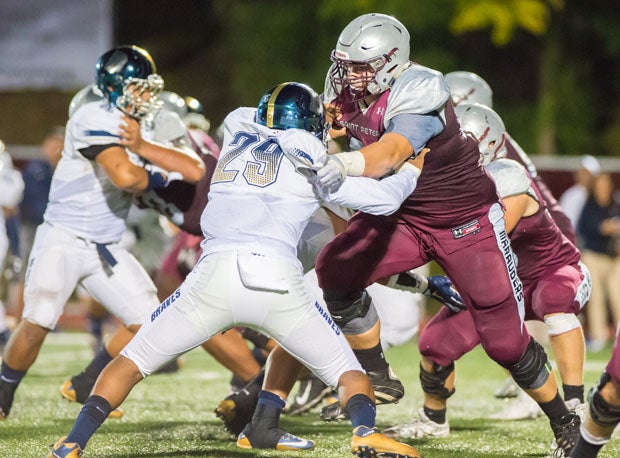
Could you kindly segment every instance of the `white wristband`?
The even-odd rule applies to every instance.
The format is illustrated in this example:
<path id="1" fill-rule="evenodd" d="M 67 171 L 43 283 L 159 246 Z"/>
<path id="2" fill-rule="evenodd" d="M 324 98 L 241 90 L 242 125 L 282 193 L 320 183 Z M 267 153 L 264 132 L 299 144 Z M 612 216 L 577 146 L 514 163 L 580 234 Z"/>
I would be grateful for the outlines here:
<path id="1" fill-rule="evenodd" d="M 416 175 L 418 177 L 419 177 L 422 171 L 417 167 L 407 161 L 405 161 L 399 166 L 395 168 L 394 172 L 397 173 L 401 172 L 405 170 L 409 170 L 413 171 Z"/>
<path id="2" fill-rule="evenodd" d="M 339 159 L 344 166 L 345 167 L 346 175 L 351 176 L 360 176 L 363 174 L 365 166 L 365 159 L 363 154 L 359 151 L 353 151 L 349 152 L 338 153 L 333 156 Z"/>

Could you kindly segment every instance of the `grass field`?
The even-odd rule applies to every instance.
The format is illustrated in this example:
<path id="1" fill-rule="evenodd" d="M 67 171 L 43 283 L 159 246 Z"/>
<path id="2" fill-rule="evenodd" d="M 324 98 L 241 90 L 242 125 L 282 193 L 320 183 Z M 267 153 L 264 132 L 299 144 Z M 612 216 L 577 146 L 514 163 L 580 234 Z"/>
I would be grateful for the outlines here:
<path id="1" fill-rule="evenodd" d="M 233 438 L 226 432 L 212 411 L 218 402 L 227 395 L 229 374 L 200 348 L 184 356 L 185 367 L 176 374 L 153 376 L 137 386 L 123 405 L 125 416 L 122 420 L 108 420 L 92 438 L 85 452 L 85 457 L 278 457 L 301 456 L 297 453 L 269 451 L 249 451 L 236 448 Z M 450 401 L 448 415 L 452 430 L 450 437 L 445 439 L 411 441 L 422 453 L 425 458 L 446 457 L 544 457 L 549 455 L 552 434 L 545 418 L 527 421 L 496 421 L 487 419 L 488 415 L 500 410 L 506 401 L 496 400 L 492 394 L 504 379 L 503 372 L 487 358 L 479 348 L 457 363 L 457 391 Z M 38 359 L 18 390 L 11 415 L 0 423 L 0 457 L 43 457 L 59 436 L 69 432 L 80 406 L 60 398 L 59 386 L 70 375 L 82 369 L 92 355 L 86 334 L 60 332 L 49 336 Z M 386 355 L 409 391 L 398 405 L 379 406 L 377 423 L 381 427 L 408 420 L 421 404 L 421 391 L 418 384 L 418 355 L 415 342 L 389 350 Z M 313 412 L 303 417 L 283 417 L 281 423 L 286 430 L 317 440 L 316 451 L 303 453 L 303 456 L 327 458 L 349 456 L 350 428 L 349 423 L 325 424 L 318 417 L 318 413 Z M 610 349 L 589 356 L 586 365 L 586 389 L 597 380 L 610 354 Z M 598 456 L 605 458 L 620 457 L 620 439 L 613 439 Z"/>

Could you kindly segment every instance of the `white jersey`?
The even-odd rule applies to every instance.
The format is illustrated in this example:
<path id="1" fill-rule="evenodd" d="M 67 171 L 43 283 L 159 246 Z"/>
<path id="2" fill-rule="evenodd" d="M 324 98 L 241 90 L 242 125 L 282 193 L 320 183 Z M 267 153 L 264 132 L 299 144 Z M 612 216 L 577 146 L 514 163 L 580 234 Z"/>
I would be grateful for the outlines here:
<path id="1" fill-rule="evenodd" d="M 397 210 L 404 199 L 414 190 L 418 174 L 411 170 L 378 181 L 370 178 L 351 177 L 346 180 L 338 192 L 330 194 L 319 188 L 313 171 L 324 165 L 327 159 L 326 147 L 317 138 L 302 129 L 274 130 L 254 122 L 255 108 L 240 108 L 228 115 L 224 122 L 224 145 L 212 179 L 208 203 L 201 217 L 201 225 L 205 238 L 202 245 L 204 254 L 232 250 L 242 250 L 272 256 L 288 258 L 297 264 L 296 247 L 306 225 L 322 200 L 335 202 L 346 207 L 377 214 L 388 214 Z"/>
<path id="2" fill-rule="evenodd" d="M 114 186 L 108 176 L 95 160 L 84 157 L 80 151 L 91 146 L 117 143 L 119 139 L 119 127 L 122 122 L 122 112 L 102 101 L 86 103 L 76 111 L 67 124 L 63 151 L 52 180 L 48 205 L 43 219 L 54 226 L 61 227 L 76 236 L 100 243 L 109 243 L 119 240 L 125 229 L 125 220 L 131 204 L 133 195 Z M 143 126 L 142 135 L 144 139 L 150 140 L 153 134 Z M 135 163 L 137 155 L 128 152 L 129 155 Z"/>

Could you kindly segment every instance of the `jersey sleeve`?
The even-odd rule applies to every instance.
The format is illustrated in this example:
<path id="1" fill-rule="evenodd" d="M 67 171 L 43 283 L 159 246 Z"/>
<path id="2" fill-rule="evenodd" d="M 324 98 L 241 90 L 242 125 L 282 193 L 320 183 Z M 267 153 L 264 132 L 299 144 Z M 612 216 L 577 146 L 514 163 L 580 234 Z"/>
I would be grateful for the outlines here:
<path id="1" fill-rule="evenodd" d="M 416 114 L 422 114 L 439 113 L 450 99 L 450 91 L 441 73 L 417 64 L 412 64 L 412 66 L 400 75 L 396 80 L 390 92 L 383 124 L 387 128 L 391 119 L 396 116 L 403 113 Z"/>
<path id="2" fill-rule="evenodd" d="M 112 109 L 110 110 L 100 107 L 97 103 L 93 102 L 85 105 L 79 109 L 69 123 L 68 127 L 74 140 L 74 149 L 78 151 L 94 145 L 99 145 L 118 144 L 120 138 L 119 131 L 119 127 L 121 123 L 121 111 Z"/>
<path id="3" fill-rule="evenodd" d="M 178 144 L 179 139 L 185 139 L 186 133 L 186 127 L 178 114 L 167 110 L 162 110 L 157 115 L 154 120 L 153 137 L 153 141 L 166 145 Z"/>
<path id="4" fill-rule="evenodd" d="M 14 169 L 9 169 L 1 170 L 0 168 L 0 188 L 2 191 L 0 194 L 0 207 L 15 207 L 21 200 L 23 196 L 24 186 L 24 182 L 20 173 L 20 172 Z"/>
<path id="5" fill-rule="evenodd" d="M 495 181 L 498 192 L 501 198 L 505 198 L 522 194 L 529 194 L 536 198 L 535 194 L 531 188 L 531 181 L 524 166 L 513 160 L 502 158 L 492 162 L 485 167 L 487 171 Z"/>
<path id="6" fill-rule="evenodd" d="M 278 137 L 278 142 L 285 155 L 294 165 L 297 170 L 304 169 L 317 170 L 324 165 L 327 159 L 327 153 L 325 145 L 316 137 L 305 130 L 299 129 L 289 129 L 279 133 Z"/>
<path id="7" fill-rule="evenodd" d="M 365 177 L 348 177 L 336 192 L 330 193 L 319 185 L 316 179 L 315 184 L 319 195 L 324 201 L 367 213 L 375 215 L 390 215 L 399 209 L 402 203 L 414 190 L 417 184 L 419 173 L 414 170 L 408 169 L 379 180 Z"/>

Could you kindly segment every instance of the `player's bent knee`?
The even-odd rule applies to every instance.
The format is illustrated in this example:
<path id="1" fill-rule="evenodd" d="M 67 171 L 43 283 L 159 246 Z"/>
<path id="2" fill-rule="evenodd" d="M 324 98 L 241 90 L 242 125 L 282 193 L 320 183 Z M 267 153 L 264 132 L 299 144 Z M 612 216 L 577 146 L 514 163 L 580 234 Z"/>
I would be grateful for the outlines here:
<path id="1" fill-rule="evenodd" d="M 549 336 L 557 336 L 581 327 L 581 323 L 575 314 L 571 313 L 561 313 L 557 314 L 544 316 L 544 320 Z"/>
<path id="2" fill-rule="evenodd" d="M 345 334 L 354 335 L 362 334 L 373 328 L 379 320 L 378 314 L 370 296 L 365 289 L 354 298 L 350 296 L 344 298 L 336 293 L 332 292 L 325 292 L 325 300 L 332 318 Z"/>
<path id="3" fill-rule="evenodd" d="M 604 427 L 612 427 L 620 423 L 620 406 L 614 405 L 611 404 L 604 399 L 600 393 L 600 390 L 610 379 L 609 375 L 605 371 L 599 385 L 593 395 L 590 404 L 590 415 L 594 422 Z"/>
<path id="4" fill-rule="evenodd" d="M 525 390 L 532 389 L 536 389 L 542 387 L 547 381 L 552 370 L 546 353 L 543 347 L 533 339 L 531 339 L 524 353 L 519 360 L 515 363 L 506 367 L 510 372 L 516 384 Z"/>
<path id="5" fill-rule="evenodd" d="M 445 387 L 446 379 L 454 372 L 455 367 L 453 362 L 448 365 L 444 366 L 439 365 L 433 362 L 433 371 L 431 372 L 425 370 L 420 363 L 420 380 L 422 389 L 425 393 L 437 396 L 443 399 L 447 399 L 455 393 L 455 387 L 450 390 Z"/>

